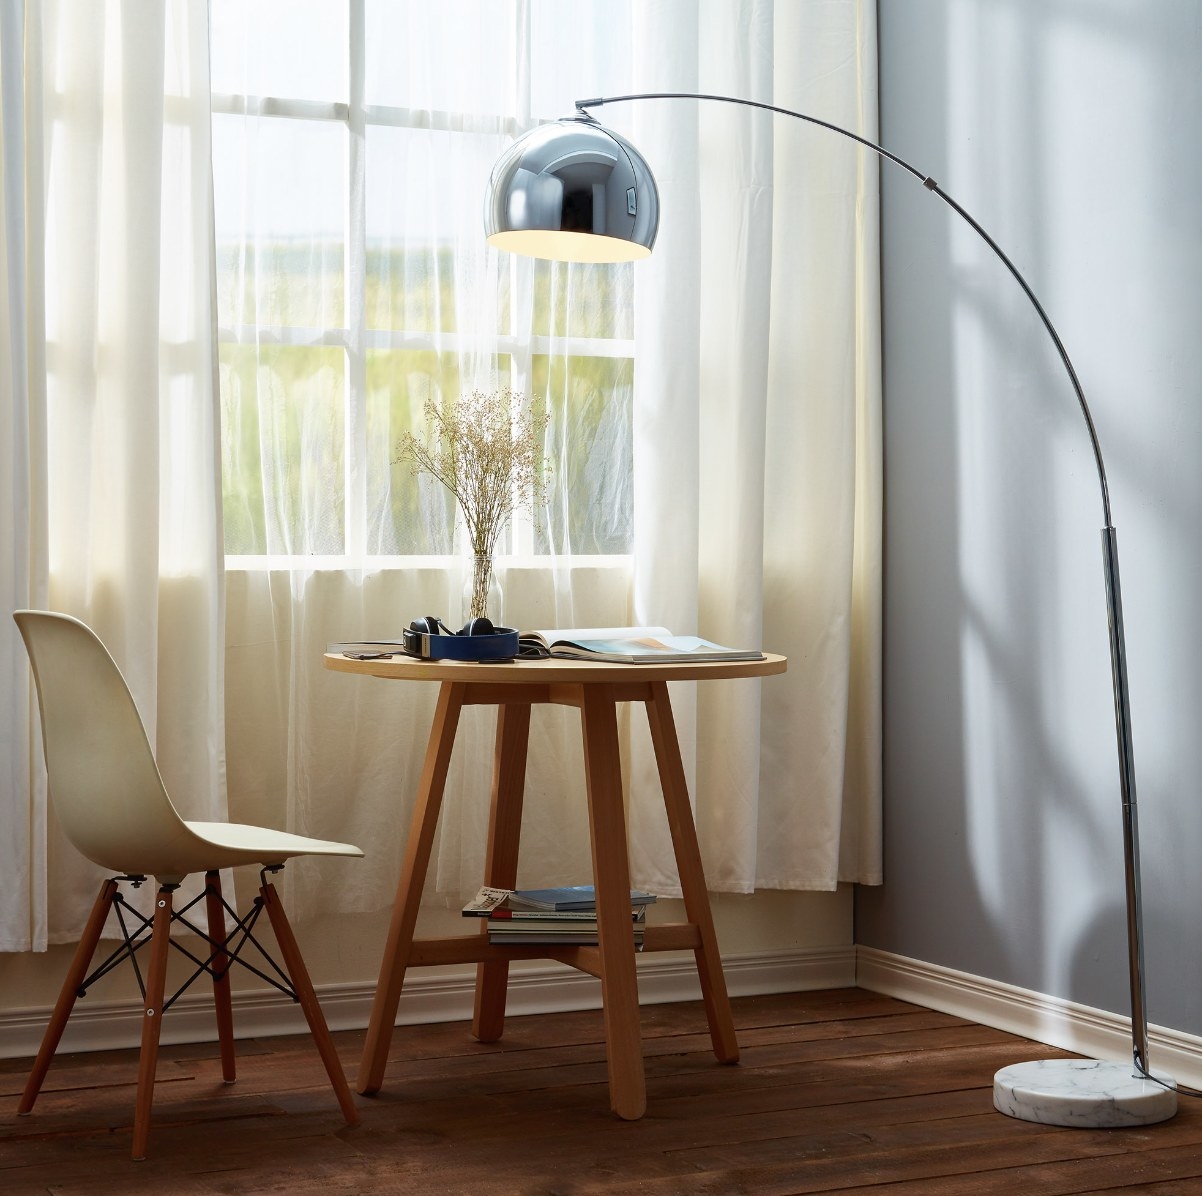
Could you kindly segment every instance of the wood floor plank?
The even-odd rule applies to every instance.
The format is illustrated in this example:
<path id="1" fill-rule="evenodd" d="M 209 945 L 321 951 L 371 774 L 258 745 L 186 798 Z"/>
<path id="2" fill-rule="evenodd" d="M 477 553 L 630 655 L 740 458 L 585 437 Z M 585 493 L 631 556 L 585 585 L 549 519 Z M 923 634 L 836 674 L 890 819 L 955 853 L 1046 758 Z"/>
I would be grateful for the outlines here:
<path id="1" fill-rule="evenodd" d="M 31 1117 L 0 1119 L 0 1189 L 6 1196 L 171 1193 L 328 1195 L 335 1193 L 471 1194 L 684 1193 L 856 1193 L 860 1196 L 953 1196 L 1090 1193 L 1094 1196 L 1198 1196 L 1202 1191 L 1202 1107 L 1186 1099 L 1177 1118 L 1160 1126 L 1108 1131 L 1066 1130 L 1014 1121 L 992 1111 L 992 1077 L 997 1068 L 1024 1058 L 1063 1054 L 1010 1035 L 859 989 L 737 998 L 732 1006 L 743 1058 L 734 1066 L 716 1062 L 701 1003 L 646 1006 L 641 1011 L 648 1108 L 642 1120 L 626 1122 L 609 1112 L 603 1026 L 599 1010 L 510 1018 L 498 1043 L 477 1043 L 464 1023 L 396 1027 L 380 1095 L 354 1098 L 363 1123 L 346 1127 L 310 1040 L 304 1035 L 239 1042 L 239 1080 L 224 1085 L 216 1043 L 162 1047 L 148 1160 L 129 1162 L 136 1052 L 66 1055 L 54 1064 Z M 14 1110 L 29 1062 L 8 1060 L 0 1071 L 0 1092 Z M 359 1030 L 334 1035 L 343 1068 L 351 1075 L 365 1039 Z"/>
<path id="2" fill-rule="evenodd" d="M 1200 1185 L 1195 1178 L 1137 1184 L 1140 1196 L 1198 1196 Z M 1081 1196 L 1132 1196 L 1132 1185 L 1119 1187 L 1091 1188 Z"/>

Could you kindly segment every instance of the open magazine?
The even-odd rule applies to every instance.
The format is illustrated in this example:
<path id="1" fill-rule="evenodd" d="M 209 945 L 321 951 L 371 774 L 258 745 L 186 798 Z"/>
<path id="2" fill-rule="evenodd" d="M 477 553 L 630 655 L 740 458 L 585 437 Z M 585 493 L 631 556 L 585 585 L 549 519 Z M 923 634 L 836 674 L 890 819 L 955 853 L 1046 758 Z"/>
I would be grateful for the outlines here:
<path id="1" fill-rule="evenodd" d="M 668 661 L 732 661 L 765 659 L 759 650 L 729 648 L 695 636 L 675 636 L 663 627 L 602 628 L 528 631 L 520 634 L 521 655 L 545 655 L 553 657 L 626 663 L 662 663 Z"/>

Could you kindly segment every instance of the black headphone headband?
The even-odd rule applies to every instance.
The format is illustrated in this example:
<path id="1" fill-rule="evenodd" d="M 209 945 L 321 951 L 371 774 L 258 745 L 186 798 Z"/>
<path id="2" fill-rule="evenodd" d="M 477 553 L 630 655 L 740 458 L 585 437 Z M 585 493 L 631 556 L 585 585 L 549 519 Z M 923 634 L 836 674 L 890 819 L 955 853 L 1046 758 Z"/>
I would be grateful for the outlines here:
<path id="1" fill-rule="evenodd" d="M 436 635 L 458 635 L 462 636 L 481 635 L 492 635 L 496 633 L 493 623 L 486 617 L 470 618 L 460 631 L 454 632 L 437 616 L 426 616 L 411 622 L 411 630 L 421 634 Z"/>

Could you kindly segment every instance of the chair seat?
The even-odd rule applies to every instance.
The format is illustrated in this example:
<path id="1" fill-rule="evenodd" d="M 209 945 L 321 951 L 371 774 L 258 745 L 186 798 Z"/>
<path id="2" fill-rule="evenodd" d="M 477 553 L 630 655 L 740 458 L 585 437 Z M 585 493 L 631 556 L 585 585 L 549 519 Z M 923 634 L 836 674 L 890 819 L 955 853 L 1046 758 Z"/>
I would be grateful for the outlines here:
<path id="1" fill-rule="evenodd" d="M 295 856 L 312 855 L 363 857 L 363 850 L 351 844 L 306 837 L 283 831 L 248 824 L 184 820 L 184 825 L 213 849 L 208 861 L 200 871 L 246 863 L 277 864 Z"/>
<path id="2" fill-rule="evenodd" d="M 364 853 L 357 847 L 349 844 L 306 837 L 269 828 L 237 823 L 190 821 L 176 817 L 176 826 L 153 842 L 146 834 L 138 842 L 117 843 L 107 850 L 89 852 L 92 859 L 119 874 L 153 876 L 162 884 L 178 884 L 188 875 L 244 865 L 277 866 L 296 856 L 311 855 L 362 857 Z"/>

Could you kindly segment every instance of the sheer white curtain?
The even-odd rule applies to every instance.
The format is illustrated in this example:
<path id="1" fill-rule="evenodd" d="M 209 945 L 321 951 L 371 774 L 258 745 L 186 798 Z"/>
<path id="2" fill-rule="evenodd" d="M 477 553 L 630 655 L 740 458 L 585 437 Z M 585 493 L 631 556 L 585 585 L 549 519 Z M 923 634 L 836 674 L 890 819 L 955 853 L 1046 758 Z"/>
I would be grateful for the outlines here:
<path id="1" fill-rule="evenodd" d="M 400 432 L 418 425 L 421 398 L 500 383 L 550 401 L 557 493 L 543 522 L 519 523 L 500 552 L 504 621 L 526 627 L 652 623 L 790 654 L 789 674 L 761 683 L 721 683 L 676 694 L 682 742 L 691 758 L 707 874 L 714 889 L 817 888 L 879 879 L 879 478 L 876 279 L 876 168 L 846 143 L 790 122 L 679 102 L 604 111 L 649 157 L 664 193 L 660 243 L 650 262 L 611 268 L 551 266 L 498 255 L 482 243 L 481 205 L 491 163 L 515 134 L 571 109 L 572 99 L 635 90 L 717 90 L 808 109 L 871 136 L 876 113 L 873 4 L 528 2 L 409 5 L 353 0 L 287 6 L 214 3 L 214 123 L 229 575 L 229 729 L 235 815 L 373 846 L 362 866 L 323 889 L 321 864 L 292 879 L 291 908 L 376 909 L 390 901 L 434 702 L 433 686 L 369 682 L 323 671 L 320 654 L 328 641 L 393 636 L 417 614 L 457 619 L 464 567 L 452 508 L 393 464 Z M 569 883 L 590 869 L 578 726 L 570 711 L 536 712 L 520 883 Z M 491 719 L 469 711 L 452 767 L 432 888 L 452 905 L 479 885 L 486 827 Z M 670 845 L 640 709 L 627 718 L 634 882 L 673 893 Z"/>
<path id="2" fill-rule="evenodd" d="M 233 814 L 372 846 L 361 866 L 326 873 L 322 864 L 284 878 L 290 910 L 374 910 L 391 901 L 436 695 L 433 686 L 380 684 L 328 673 L 321 656 L 329 641 L 397 637 L 410 620 L 431 613 L 458 627 L 468 558 L 449 497 L 394 462 L 402 433 L 424 430 L 423 400 L 506 386 L 550 405 L 554 487 L 548 510 L 517 519 L 498 549 L 503 621 L 529 627 L 625 624 L 630 621 L 633 275 L 628 268 L 551 266 L 495 254 L 484 243 L 481 212 L 491 165 L 516 134 L 569 108 L 575 84 L 568 47 L 628 71 L 629 4 L 290 2 L 213 4 L 214 147 L 229 622 L 228 697 Z M 532 727 L 530 802 L 540 815 L 524 837 L 522 868 L 530 881 L 565 882 L 590 870 L 578 721 L 568 711 L 540 710 Z M 431 886 L 450 904 L 481 883 L 491 754 L 491 714 L 468 711 L 452 766 Z"/>
<path id="3" fill-rule="evenodd" d="M 0 305 L 0 446 L 9 501 L 3 517 L 3 590 L 9 609 L 28 606 L 66 611 L 88 622 L 108 644 L 130 683 L 173 797 L 188 818 L 220 818 L 225 810 L 222 696 L 220 520 L 213 354 L 207 12 L 205 4 L 34 0 L 0 6 L 4 154 L 0 251 L 6 277 Z M 0 949 L 24 950 L 74 938 L 95 893 L 100 873 L 62 841 L 47 810 L 28 667 L 15 627 L 7 617 L 0 633 L 3 659 L 5 790 L 0 800 Z"/>
<path id="4" fill-rule="evenodd" d="M 681 715 L 696 742 L 695 806 L 707 877 L 715 890 L 831 889 L 840 881 L 881 882 L 880 753 L 881 490 L 877 162 L 848 140 L 788 117 L 710 102 L 673 100 L 621 104 L 597 113 L 631 137 L 655 168 L 661 191 L 661 230 L 654 254 L 637 275 L 635 619 L 698 629 L 718 641 L 758 644 L 790 656 L 787 676 L 758 683 L 730 682 L 700 687 L 694 721 L 690 694 L 681 694 Z M 635 6 L 636 90 L 716 92 L 807 112 L 876 141 L 876 5 L 870 0 L 815 5 L 769 0 L 679 2 Z M 641 798 L 654 781 L 645 746 L 639 752 L 632 831 L 642 882 L 663 891 L 673 885 L 666 827 L 654 804 Z"/>

